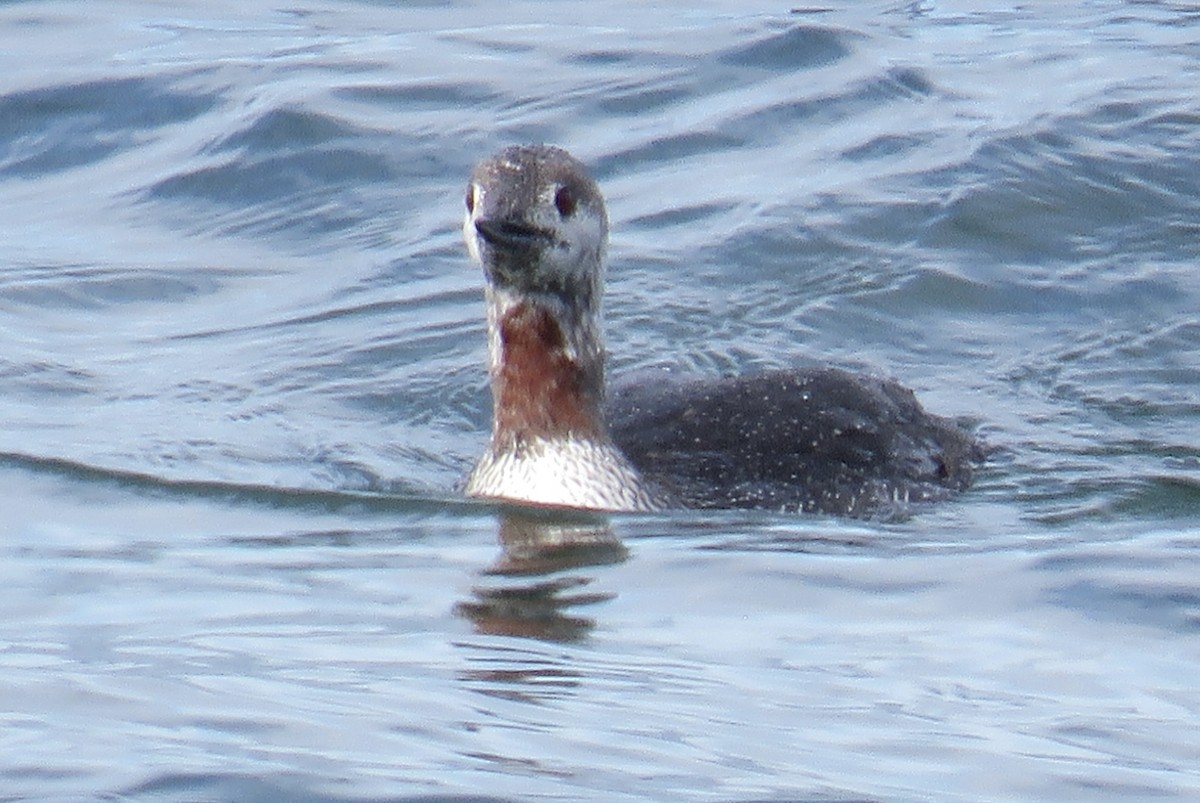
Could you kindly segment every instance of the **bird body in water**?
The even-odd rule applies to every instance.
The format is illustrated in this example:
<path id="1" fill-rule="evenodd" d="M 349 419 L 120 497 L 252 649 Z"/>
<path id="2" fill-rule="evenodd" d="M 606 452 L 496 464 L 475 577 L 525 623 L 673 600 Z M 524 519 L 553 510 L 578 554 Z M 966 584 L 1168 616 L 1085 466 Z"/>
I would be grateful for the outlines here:
<path id="1" fill-rule="evenodd" d="M 968 486 L 982 450 L 973 438 L 951 421 L 925 412 L 910 391 L 892 381 L 832 368 L 791 369 L 729 378 L 635 385 L 620 389 L 606 405 L 600 313 L 608 222 L 603 196 L 583 164 L 560 148 L 536 145 L 510 147 L 476 165 L 468 185 L 463 233 L 471 257 L 483 267 L 486 283 L 489 373 L 494 407 L 490 444 L 466 480 L 467 495 L 524 503 L 606 511 L 636 511 L 675 508 L 758 508 L 863 516 L 940 499 Z"/>

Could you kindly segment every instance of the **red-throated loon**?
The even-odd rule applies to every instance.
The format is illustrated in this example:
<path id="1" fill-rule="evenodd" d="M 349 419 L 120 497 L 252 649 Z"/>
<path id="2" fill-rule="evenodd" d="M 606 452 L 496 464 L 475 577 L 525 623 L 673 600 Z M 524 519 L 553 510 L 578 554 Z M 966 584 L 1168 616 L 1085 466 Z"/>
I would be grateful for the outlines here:
<path id="1" fill-rule="evenodd" d="M 863 515 L 944 497 L 967 486 L 982 452 L 973 438 L 950 421 L 924 412 L 910 391 L 891 381 L 832 368 L 798 369 L 662 385 L 653 383 L 620 391 L 606 408 L 600 312 L 608 222 L 603 196 L 583 165 L 561 148 L 536 145 L 510 147 L 476 165 L 467 189 L 463 233 L 471 257 L 483 266 L 486 282 L 489 370 L 494 406 L 491 443 L 466 480 L 467 495 L 534 504 L 609 511 L 634 511 L 672 508 L 758 508 Z"/>

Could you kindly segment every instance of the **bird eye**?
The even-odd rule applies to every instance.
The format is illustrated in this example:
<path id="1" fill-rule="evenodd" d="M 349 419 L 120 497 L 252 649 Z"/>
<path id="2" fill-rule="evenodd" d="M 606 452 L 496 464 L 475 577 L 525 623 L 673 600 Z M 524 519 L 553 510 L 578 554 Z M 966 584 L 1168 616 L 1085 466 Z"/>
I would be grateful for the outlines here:
<path id="1" fill-rule="evenodd" d="M 575 193 L 568 187 L 564 186 L 559 188 L 555 194 L 554 201 L 557 210 L 562 218 L 569 218 L 574 214 L 577 208 L 577 199 Z"/>
<path id="2" fill-rule="evenodd" d="M 473 186 L 468 186 L 465 199 L 465 203 L 468 214 L 473 213 L 475 204 L 475 194 Z"/>

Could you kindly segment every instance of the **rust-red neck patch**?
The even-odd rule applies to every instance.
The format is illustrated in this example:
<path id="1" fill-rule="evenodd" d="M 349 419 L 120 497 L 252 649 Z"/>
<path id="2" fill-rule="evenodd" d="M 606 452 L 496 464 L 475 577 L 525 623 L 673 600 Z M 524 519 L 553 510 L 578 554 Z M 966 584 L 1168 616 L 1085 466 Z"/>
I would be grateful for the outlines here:
<path id="1" fill-rule="evenodd" d="M 494 435 L 497 439 L 520 441 L 532 437 L 555 438 L 571 435 L 594 439 L 604 437 L 604 428 L 600 412 L 602 377 L 597 375 L 602 366 L 582 363 L 572 352 L 561 324 L 551 310 L 533 301 L 521 301 L 505 311 L 499 321 L 500 359 L 497 374 L 493 377 L 494 413 Z"/>

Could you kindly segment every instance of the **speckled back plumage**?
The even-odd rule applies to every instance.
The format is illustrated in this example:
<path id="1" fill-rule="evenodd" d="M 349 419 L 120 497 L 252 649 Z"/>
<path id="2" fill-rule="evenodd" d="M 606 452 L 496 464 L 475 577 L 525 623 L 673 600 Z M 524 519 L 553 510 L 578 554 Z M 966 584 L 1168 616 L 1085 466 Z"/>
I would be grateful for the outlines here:
<path id="1" fill-rule="evenodd" d="M 750 508 L 860 515 L 902 508 L 910 503 L 940 499 L 971 484 L 974 463 L 983 457 L 978 443 L 952 421 L 925 413 L 910 391 L 891 381 L 831 368 L 812 368 L 688 382 L 645 382 L 624 387 L 611 395 L 608 418 L 613 439 L 648 482 L 668 490 L 685 506 L 703 508 Z"/>

